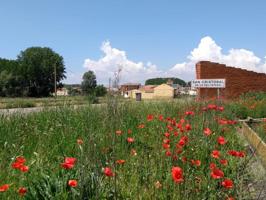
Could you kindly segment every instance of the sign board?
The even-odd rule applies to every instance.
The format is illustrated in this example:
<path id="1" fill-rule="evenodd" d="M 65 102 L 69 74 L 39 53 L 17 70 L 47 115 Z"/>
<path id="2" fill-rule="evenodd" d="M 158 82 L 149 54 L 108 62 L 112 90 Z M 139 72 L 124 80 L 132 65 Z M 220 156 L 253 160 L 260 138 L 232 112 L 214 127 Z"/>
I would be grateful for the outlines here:
<path id="1" fill-rule="evenodd" d="M 198 79 L 191 81 L 191 86 L 195 88 L 225 88 L 225 79 Z"/>

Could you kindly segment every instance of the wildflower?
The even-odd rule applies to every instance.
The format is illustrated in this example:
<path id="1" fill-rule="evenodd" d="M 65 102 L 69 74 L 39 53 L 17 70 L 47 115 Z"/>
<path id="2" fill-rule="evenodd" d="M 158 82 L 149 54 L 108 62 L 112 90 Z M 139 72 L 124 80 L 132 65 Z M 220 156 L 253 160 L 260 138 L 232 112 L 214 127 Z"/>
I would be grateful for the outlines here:
<path id="1" fill-rule="evenodd" d="M 171 156 L 173 154 L 169 151 L 166 151 L 165 154 L 167 156 Z"/>
<path id="2" fill-rule="evenodd" d="M 169 149 L 170 148 L 170 144 L 164 143 L 163 144 L 163 148 L 165 149 Z"/>
<path id="3" fill-rule="evenodd" d="M 122 135 L 122 131 L 120 130 L 116 130 L 116 134 L 118 135 Z"/>
<path id="4" fill-rule="evenodd" d="M 159 115 L 159 117 L 158 117 L 160 121 L 163 121 L 164 117 L 163 119 L 163 115 Z"/>
<path id="5" fill-rule="evenodd" d="M 204 133 L 207 137 L 208 136 L 212 134 L 212 131 L 208 128 L 204 128 Z"/>
<path id="6" fill-rule="evenodd" d="M 166 132 L 165 134 L 164 132 L 164 136 L 168 138 L 170 137 L 170 133 Z"/>
<path id="7" fill-rule="evenodd" d="M 132 133 L 132 130 L 130 129 L 128 129 L 127 133 L 130 134 Z"/>
<path id="8" fill-rule="evenodd" d="M 77 187 L 78 183 L 77 180 L 69 180 L 68 183 L 69 186 L 72 187 Z"/>
<path id="9" fill-rule="evenodd" d="M 210 110 L 216 110 L 217 108 L 218 107 L 214 104 L 210 104 L 206 107 Z"/>
<path id="10" fill-rule="evenodd" d="M 28 172 L 29 168 L 28 166 L 23 165 L 21 166 L 20 166 L 19 170 L 22 172 Z"/>
<path id="11" fill-rule="evenodd" d="M 140 124 L 139 126 L 138 124 L 138 128 L 142 129 L 143 128 L 146 126 L 144 124 Z"/>
<path id="12" fill-rule="evenodd" d="M 127 140 L 128 143 L 133 143 L 134 142 L 134 138 L 128 137 Z"/>
<path id="13" fill-rule="evenodd" d="M 187 111 L 186 110 L 185 115 L 190 116 L 188 115 L 193 116 L 194 116 L 194 112 L 192 111 Z"/>
<path id="14" fill-rule="evenodd" d="M 220 135 L 217 139 L 218 144 L 223 145 L 227 143 L 227 142 L 224 137 L 221 136 Z"/>
<path id="15" fill-rule="evenodd" d="M 217 106 L 217 110 L 222 111 L 220 112 L 224 111 L 224 107 L 223 106 L 219 106 L 218 108 Z"/>
<path id="16" fill-rule="evenodd" d="M 64 163 L 61 163 L 61 167 L 65 169 L 70 169 L 74 167 L 76 160 L 76 158 L 68 157 L 66 157 Z"/>
<path id="17" fill-rule="evenodd" d="M 16 169 L 20 169 L 24 164 L 26 161 L 26 159 L 24 157 L 20 156 L 16 158 L 15 162 L 13 162 L 11 166 L 12 166 L 12 168 Z"/>
<path id="18" fill-rule="evenodd" d="M 213 150 L 211 156 L 214 158 L 219 158 L 220 156 L 220 152 L 217 150 Z"/>
<path id="19" fill-rule="evenodd" d="M 212 169 L 211 173 L 211 177 L 214 179 L 219 179 L 224 177 L 224 175 L 223 171 L 217 168 L 213 168 L 215 169 Z"/>
<path id="20" fill-rule="evenodd" d="M 223 179 L 225 180 L 221 182 L 223 183 L 221 183 L 223 187 L 227 188 L 228 189 L 233 188 L 233 181 L 229 179 Z"/>
<path id="21" fill-rule="evenodd" d="M 137 154 L 136 150 L 135 149 L 131 149 L 131 154 L 132 156 L 136 156 Z"/>
<path id="22" fill-rule="evenodd" d="M 172 167 L 172 177 L 175 183 L 179 183 L 183 182 L 183 170 L 179 167 Z"/>
<path id="23" fill-rule="evenodd" d="M 201 165 L 201 161 L 199 160 L 191 160 L 191 164 L 196 166 L 200 166 Z"/>
<path id="24" fill-rule="evenodd" d="M 210 169 L 215 169 L 216 168 L 216 164 L 214 163 L 210 163 L 210 167 L 209 165 Z"/>
<path id="25" fill-rule="evenodd" d="M 241 151 L 230 150 L 229 152 L 228 150 L 228 154 L 235 157 L 245 157 L 245 152 Z"/>
<path id="26" fill-rule="evenodd" d="M 119 164 L 124 164 L 125 162 L 125 160 L 117 160 L 116 163 Z"/>
<path id="27" fill-rule="evenodd" d="M 114 174 L 111 169 L 112 168 L 106 167 L 104 169 L 104 174 L 109 177 L 113 177 L 114 175 Z"/>
<path id="28" fill-rule="evenodd" d="M 185 127 L 186 130 L 189 131 L 192 129 L 190 124 L 186 124 Z"/>
<path id="29" fill-rule="evenodd" d="M 1 186 L 0 187 L 0 192 L 4 192 L 8 190 L 10 185 L 9 184 L 5 184 Z"/>
<path id="30" fill-rule="evenodd" d="M 184 144 L 185 146 L 188 141 L 188 137 L 186 136 L 182 136 L 184 137 L 181 137 L 178 143 L 182 148 L 184 146 Z"/>
<path id="31" fill-rule="evenodd" d="M 147 117 L 147 121 L 152 121 L 154 117 L 153 115 L 149 114 Z"/>
<path id="32" fill-rule="evenodd" d="M 77 143 L 78 145 L 82 145 L 83 144 L 83 140 L 81 139 L 77 139 Z"/>
<path id="33" fill-rule="evenodd" d="M 20 187 L 18 191 L 18 192 L 20 196 L 24 196 L 27 192 L 27 189 L 24 187 Z"/>
<path id="34" fill-rule="evenodd" d="M 221 159 L 220 162 L 222 165 L 227 165 L 228 163 L 229 162 L 225 159 Z"/>
<path id="35" fill-rule="evenodd" d="M 156 181 L 155 186 L 156 189 L 158 189 L 162 187 L 162 184 L 158 181 Z"/>

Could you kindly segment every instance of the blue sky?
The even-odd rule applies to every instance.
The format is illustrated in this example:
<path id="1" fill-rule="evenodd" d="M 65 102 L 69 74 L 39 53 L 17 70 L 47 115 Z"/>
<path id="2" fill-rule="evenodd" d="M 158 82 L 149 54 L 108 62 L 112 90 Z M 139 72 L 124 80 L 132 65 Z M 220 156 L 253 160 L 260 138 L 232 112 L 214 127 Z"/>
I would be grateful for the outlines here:
<path id="1" fill-rule="evenodd" d="M 32 46 L 49 46 L 64 57 L 68 79 L 63 82 L 70 83 L 79 82 L 83 73 L 89 69 L 95 70 L 100 82 L 104 83 L 108 81 L 106 76 L 101 76 L 103 70 L 107 70 L 110 76 L 115 69 L 110 65 L 117 64 L 118 60 L 124 64 L 125 74 L 124 79 L 131 81 L 141 81 L 151 76 L 161 76 L 172 74 L 188 80 L 193 78 L 191 72 L 183 76 L 181 68 L 189 67 L 196 60 L 187 56 L 198 57 L 190 53 L 196 48 L 203 53 L 212 45 L 222 48 L 221 52 L 223 57 L 218 61 L 235 64 L 237 59 L 228 52 L 232 49 L 243 49 L 254 54 L 260 61 L 254 59 L 254 63 L 239 63 L 243 65 L 253 65 L 246 68 L 252 69 L 257 66 L 262 71 L 265 62 L 266 50 L 266 1 L 260 0 L 225 0 L 221 1 L 215 0 L 188 0 L 184 1 L 172 0 L 99 0 L 95 1 L 83 0 L 72 1 L 68 0 L 8 0 L 0 3 L 0 57 L 12 59 L 16 58 L 20 51 Z M 218 55 L 213 55 L 204 55 L 200 53 L 201 57 L 215 61 Z M 184 67 L 176 67 L 176 73 L 169 72 L 174 66 L 185 63 Z M 130 69 L 134 71 L 135 77 L 131 80 L 127 73 L 131 73 Z M 202 41 L 203 48 L 199 49 L 200 41 L 208 36 L 209 40 Z M 242 55 L 239 50 L 235 54 L 246 57 L 247 53 Z M 138 73 L 147 73 L 138 79 Z M 86 64 L 85 59 L 93 61 Z M 96 69 L 102 67 L 103 63 L 106 64 L 101 70 Z M 99 49 L 105 45 L 105 50 Z M 109 64 L 104 63 L 107 59 Z M 138 65 L 139 61 L 143 64 Z M 105 57 L 105 60 L 100 60 Z M 118 58 L 116 52 L 118 51 Z"/>

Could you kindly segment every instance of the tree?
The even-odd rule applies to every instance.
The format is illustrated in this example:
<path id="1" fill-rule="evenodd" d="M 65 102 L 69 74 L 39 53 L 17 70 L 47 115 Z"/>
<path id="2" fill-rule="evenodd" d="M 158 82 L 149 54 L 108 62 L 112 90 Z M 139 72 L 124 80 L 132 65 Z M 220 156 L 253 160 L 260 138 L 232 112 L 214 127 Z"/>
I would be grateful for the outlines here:
<path id="1" fill-rule="evenodd" d="M 54 90 L 54 74 L 56 69 L 56 84 L 59 85 L 62 83 L 60 81 L 66 78 L 63 57 L 58 54 L 51 49 L 46 47 L 42 48 L 43 47 L 31 47 L 21 52 L 18 56 L 17 60 L 19 64 L 20 73 L 24 79 L 23 87 L 27 88 L 28 92 L 28 96 L 38 97 L 45 96 L 49 96 Z"/>
<path id="2" fill-rule="evenodd" d="M 106 95 L 107 93 L 107 89 L 102 85 L 97 85 L 95 89 L 95 93 L 97 97 L 101 97 Z"/>
<path id="3" fill-rule="evenodd" d="M 87 71 L 89 72 L 85 72 L 82 78 L 83 80 L 81 84 L 81 88 L 83 93 L 86 94 L 90 94 L 94 93 L 94 91 L 97 85 L 96 77 L 93 71 Z"/>
<path id="4" fill-rule="evenodd" d="M 169 77 L 171 78 L 155 78 L 149 79 L 145 81 L 145 85 L 159 85 L 164 83 L 168 83 L 166 82 L 170 79 L 173 80 L 173 84 L 178 84 L 182 86 L 185 86 L 186 84 L 187 83 L 183 80 L 178 78 Z"/>

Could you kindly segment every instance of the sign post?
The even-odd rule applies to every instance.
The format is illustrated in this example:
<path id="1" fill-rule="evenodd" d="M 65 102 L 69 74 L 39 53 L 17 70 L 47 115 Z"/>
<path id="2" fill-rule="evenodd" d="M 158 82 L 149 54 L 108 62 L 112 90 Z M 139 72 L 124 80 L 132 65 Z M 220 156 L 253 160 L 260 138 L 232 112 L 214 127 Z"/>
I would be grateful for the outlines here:
<path id="1" fill-rule="evenodd" d="M 191 86 L 195 88 L 216 88 L 217 90 L 217 98 L 219 101 L 220 97 L 220 88 L 225 88 L 225 79 L 196 79 L 191 82 Z"/>

